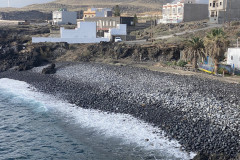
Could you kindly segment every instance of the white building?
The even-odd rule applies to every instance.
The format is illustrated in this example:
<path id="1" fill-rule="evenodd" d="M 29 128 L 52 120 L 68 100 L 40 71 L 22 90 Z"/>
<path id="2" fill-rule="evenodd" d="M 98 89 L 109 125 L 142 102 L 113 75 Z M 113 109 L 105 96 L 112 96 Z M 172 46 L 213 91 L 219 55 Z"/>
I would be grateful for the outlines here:
<path id="1" fill-rule="evenodd" d="M 230 48 L 228 49 L 227 64 L 232 66 L 232 68 L 235 68 L 240 70 L 240 48 Z"/>
<path id="2" fill-rule="evenodd" d="M 166 5 L 163 5 L 162 15 L 162 19 L 157 23 L 176 23 L 185 22 L 196 21 L 206 19 L 208 18 L 208 4 L 202 3 L 196 3 L 196 1 L 194 0 L 175 0 L 175 1 L 171 3 L 167 3 Z"/>
<path id="3" fill-rule="evenodd" d="M 100 38 L 96 37 L 96 22 L 78 22 L 78 24 L 77 28 L 73 29 L 68 29 L 60 28 L 60 36 L 59 38 L 47 37 L 33 37 L 32 39 L 32 43 L 49 42 L 66 42 L 70 44 L 79 43 L 101 43 L 99 42 L 104 41 L 108 42 L 110 40 L 107 38 Z"/>
<path id="4" fill-rule="evenodd" d="M 53 25 L 71 24 L 77 24 L 77 13 L 75 12 L 70 12 L 65 9 L 60 9 L 59 11 L 55 11 L 52 13 L 53 19 Z"/>
<path id="5" fill-rule="evenodd" d="M 209 19 L 211 23 L 217 23 L 221 24 L 226 22 L 235 21 L 239 21 L 240 19 L 240 0 L 209 0 Z"/>
<path id="6" fill-rule="evenodd" d="M 120 36 L 127 36 L 127 25 L 125 24 L 117 24 L 117 27 L 115 28 L 111 28 L 110 27 L 109 32 L 105 32 L 104 37 L 109 39 L 110 40 L 114 39 L 113 38 L 113 37 Z"/>
<path id="7" fill-rule="evenodd" d="M 60 28 L 60 37 L 32 37 L 32 43 L 49 42 L 54 42 L 52 43 L 59 42 L 66 42 L 70 44 L 79 43 L 99 43 L 103 41 L 108 43 L 113 35 L 117 35 L 126 36 L 127 34 L 127 28 L 126 24 L 119 24 L 118 23 L 117 28 L 111 28 L 108 34 L 106 34 L 106 37 L 98 37 L 96 36 L 97 34 L 96 22 L 78 22 L 77 28 L 73 29 L 68 29 Z"/>

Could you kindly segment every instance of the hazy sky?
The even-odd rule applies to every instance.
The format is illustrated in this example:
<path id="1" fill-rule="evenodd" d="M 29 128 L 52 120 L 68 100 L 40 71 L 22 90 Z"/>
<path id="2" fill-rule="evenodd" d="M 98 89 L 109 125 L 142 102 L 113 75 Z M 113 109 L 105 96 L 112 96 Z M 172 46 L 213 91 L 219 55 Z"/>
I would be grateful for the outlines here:
<path id="1" fill-rule="evenodd" d="M 25 7 L 24 6 L 36 3 L 44 3 L 52 1 L 55 1 L 53 0 L 9 0 L 10 2 L 10 7 L 19 7 L 17 8 L 21 7 Z M 8 5 L 8 0 L 0 0 L 0 7 L 7 7 Z M 200 3 L 208 3 L 208 0 L 197 0 L 199 4 Z"/>
<path id="2" fill-rule="evenodd" d="M 197 0 L 198 3 L 208 3 L 210 1 L 208 0 Z"/>
<path id="3" fill-rule="evenodd" d="M 25 7 L 24 6 L 36 3 L 44 3 L 53 1 L 55 0 L 9 0 L 10 2 L 10 7 L 19 7 L 17 8 L 21 7 Z M 0 7 L 7 7 L 8 5 L 8 0 L 0 0 Z"/>

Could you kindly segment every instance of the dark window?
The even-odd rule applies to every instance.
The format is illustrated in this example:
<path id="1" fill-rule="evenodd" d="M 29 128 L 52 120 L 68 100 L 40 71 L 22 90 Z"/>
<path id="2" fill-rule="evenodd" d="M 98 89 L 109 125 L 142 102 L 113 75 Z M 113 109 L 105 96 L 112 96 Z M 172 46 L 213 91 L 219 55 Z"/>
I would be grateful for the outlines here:
<path id="1" fill-rule="evenodd" d="M 211 12 L 211 17 L 214 17 L 214 12 Z"/>
<path id="2" fill-rule="evenodd" d="M 214 8 L 216 3 L 214 2 L 213 2 L 213 6 Z"/>
<path id="3" fill-rule="evenodd" d="M 231 60 L 233 60 L 233 56 L 231 56 Z"/>
<path id="4" fill-rule="evenodd" d="M 212 3 L 210 3 L 210 8 L 212 5 Z"/>
<path id="5" fill-rule="evenodd" d="M 220 7 L 222 4 L 222 2 L 220 2 Z"/>

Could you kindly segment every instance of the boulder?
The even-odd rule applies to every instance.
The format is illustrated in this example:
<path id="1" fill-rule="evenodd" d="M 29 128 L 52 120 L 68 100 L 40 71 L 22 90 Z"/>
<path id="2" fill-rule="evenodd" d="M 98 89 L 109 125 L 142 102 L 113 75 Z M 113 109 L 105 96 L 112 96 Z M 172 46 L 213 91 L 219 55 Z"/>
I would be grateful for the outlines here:
<path id="1" fill-rule="evenodd" d="M 56 73 L 55 64 L 51 64 L 51 65 L 47 67 L 42 70 L 42 74 L 52 74 Z"/>

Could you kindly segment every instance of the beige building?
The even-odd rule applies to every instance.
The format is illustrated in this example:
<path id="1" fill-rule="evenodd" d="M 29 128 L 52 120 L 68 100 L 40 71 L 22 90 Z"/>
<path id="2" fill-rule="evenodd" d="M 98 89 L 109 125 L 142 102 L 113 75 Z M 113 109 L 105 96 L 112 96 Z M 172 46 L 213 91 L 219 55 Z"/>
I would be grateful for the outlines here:
<path id="1" fill-rule="evenodd" d="M 185 22 L 196 21 L 206 19 L 208 18 L 208 4 L 200 4 L 195 2 L 197 1 L 193 0 L 175 0 L 175 1 L 171 3 L 167 3 L 166 5 L 163 5 L 162 16 L 164 17 L 157 23 L 176 23 Z"/>
<path id="2" fill-rule="evenodd" d="M 240 20 L 240 0 L 209 0 L 209 18 L 211 23 L 217 23 L 221 24 L 227 22 L 236 20 Z"/>
<path id="3" fill-rule="evenodd" d="M 107 8 L 89 8 L 86 12 L 85 10 L 83 14 L 83 18 L 87 18 L 100 17 L 112 17 L 112 13 L 111 9 Z"/>

